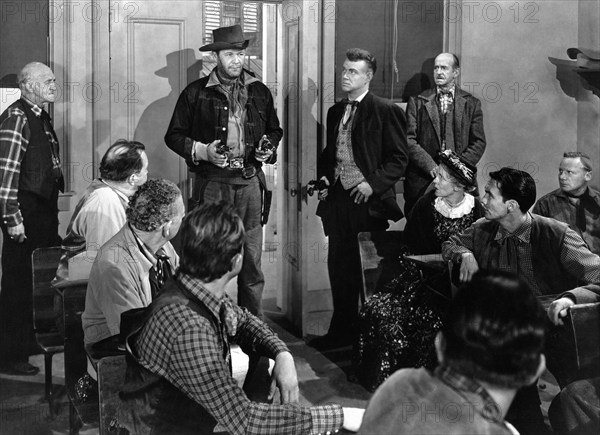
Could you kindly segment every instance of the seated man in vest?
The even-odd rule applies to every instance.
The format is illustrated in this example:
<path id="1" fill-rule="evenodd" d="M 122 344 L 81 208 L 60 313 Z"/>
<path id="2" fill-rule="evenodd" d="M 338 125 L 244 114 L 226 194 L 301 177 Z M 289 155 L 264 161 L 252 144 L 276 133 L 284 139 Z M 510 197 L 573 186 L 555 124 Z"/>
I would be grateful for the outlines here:
<path id="1" fill-rule="evenodd" d="M 526 172 L 509 168 L 504 168 L 491 173 L 482 202 L 484 216 L 461 234 L 453 236 L 441 246 L 444 258 L 460 264 L 459 277 L 462 282 L 470 281 L 473 275 L 479 268 L 504 270 L 516 273 L 526 282 L 535 295 L 548 295 L 559 294 L 583 285 L 586 290 L 600 292 L 600 258 L 591 252 L 581 237 L 564 223 L 527 212 L 536 200 L 536 189 L 534 179 Z M 532 386 L 521 390 L 515 401 L 515 405 L 507 417 L 522 434 L 533 433 L 544 433 L 545 428 L 541 412 L 536 387 Z"/>
<path id="2" fill-rule="evenodd" d="M 358 429 L 363 410 L 342 407 L 336 404 L 310 407 L 298 406 L 299 390 L 293 358 L 286 346 L 262 320 L 232 302 L 225 292 L 226 284 L 240 273 L 243 261 L 245 232 L 242 221 L 235 213 L 231 205 L 222 202 L 201 204 L 187 216 L 182 225 L 182 250 L 181 265 L 176 277 L 168 281 L 159 297 L 152 306 L 152 314 L 137 335 L 131 335 L 128 344 L 139 364 L 145 369 L 161 377 L 160 399 L 154 412 L 152 434 L 227 432 L 231 434 L 267 433 L 280 434 L 332 433 L 343 427 L 353 430 Z M 271 400 L 278 386 L 282 404 L 269 404 L 250 401 L 231 374 L 229 340 L 235 340 L 246 353 L 252 351 L 275 360 L 270 395 Z"/>
<path id="3" fill-rule="evenodd" d="M 565 152 L 558 171 L 559 188 L 549 193 L 538 200 L 533 209 L 533 213 L 552 218 L 566 223 L 582 237 L 592 252 L 600 255 L 600 192 L 589 186 L 592 176 L 592 162 L 589 156 L 580 152 Z"/>
<path id="4" fill-rule="evenodd" d="M 399 370 L 382 384 L 369 402 L 359 434 L 503 434 L 510 435 L 515 430 L 503 419 L 519 388 L 534 383 L 546 366 L 543 352 L 545 315 L 541 306 L 524 282 L 513 274 L 499 271 L 491 272 L 480 271 L 460 289 L 448 308 L 448 316 L 436 338 L 435 346 L 440 364 L 432 374 L 424 368 Z"/>
<path id="5" fill-rule="evenodd" d="M 167 278 L 174 273 L 179 263 L 179 257 L 169 241 L 177 234 L 185 212 L 182 196 L 177 186 L 171 180 L 151 179 L 141 186 L 131 198 L 126 212 L 127 221 L 123 228 L 103 245 L 97 255 L 91 270 L 86 295 L 85 308 L 82 318 L 85 345 L 90 345 L 120 334 L 121 313 L 136 308 L 147 307 L 158 293 Z"/>
<path id="6" fill-rule="evenodd" d="M 144 145 L 136 141 L 118 140 L 105 153 L 100 164 L 100 178 L 93 180 L 82 196 L 73 214 L 67 230 L 67 235 L 63 241 L 62 246 L 64 252 L 57 273 L 57 279 L 84 279 L 89 277 L 89 273 L 95 254 L 103 244 L 116 234 L 124 226 L 126 219 L 126 210 L 130 196 L 134 194 L 140 186 L 146 182 L 148 173 L 148 160 Z"/>

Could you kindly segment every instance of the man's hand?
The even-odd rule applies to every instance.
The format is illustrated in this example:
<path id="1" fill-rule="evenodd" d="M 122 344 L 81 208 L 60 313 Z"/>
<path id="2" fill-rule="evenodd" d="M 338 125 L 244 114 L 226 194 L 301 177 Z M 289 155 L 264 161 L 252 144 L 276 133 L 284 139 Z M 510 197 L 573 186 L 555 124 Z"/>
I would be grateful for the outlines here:
<path id="1" fill-rule="evenodd" d="M 208 161 L 216 166 L 222 168 L 227 165 L 227 156 L 217 153 L 217 146 L 222 142 L 219 140 L 215 140 L 208 145 L 207 149 L 207 153 Z"/>
<path id="2" fill-rule="evenodd" d="M 279 388 L 282 404 L 289 403 L 299 403 L 299 390 L 297 376 L 293 356 L 288 352 L 282 352 L 277 355 L 271 376 L 272 380 L 268 398 L 269 400 L 273 399 L 276 389 Z"/>
<path id="3" fill-rule="evenodd" d="M 318 200 L 320 200 L 321 201 L 326 199 L 328 195 L 328 188 L 326 188 L 318 191 Z M 327 178 L 328 177 L 323 176 L 320 180 L 323 181 L 326 186 L 330 186 L 330 184 Z"/>
<path id="4" fill-rule="evenodd" d="M 479 269 L 477 261 L 472 253 L 469 252 L 462 254 L 462 259 L 459 274 L 459 278 L 460 282 L 470 282 L 473 276 Z"/>
<path id="5" fill-rule="evenodd" d="M 373 193 L 373 190 L 367 181 L 363 181 L 353 188 L 350 193 L 350 196 L 354 198 L 355 204 L 366 203 L 370 197 Z"/>
<path id="6" fill-rule="evenodd" d="M 270 143 L 268 138 L 265 134 L 260 140 L 258 146 L 255 150 L 255 159 L 260 162 L 264 162 L 268 160 L 273 154 L 273 149 L 266 146 L 264 146 L 265 142 Z"/>
<path id="7" fill-rule="evenodd" d="M 343 427 L 346 431 L 357 432 L 359 429 L 366 409 L 358 408 L 342 407 L 344 416 Z"/>
<path id="8" fill-rule="evenodd" d="M 548 308 L 547 314 L 552 323 L 556 325 L 563 325 L 562 318 L 566 316 L 568 312 L 568 308 L 576 304 L 572 299 L 567 297 L 563 297 L 552 302 Z"/>
<path id="9" fill-rule="evenodd" d="M 26 238 L 24 224 L 22 223 L 16 226 L 12 227 L 8 227 L 7 230 L 10 237 L 10 238 L 18 243 L 23 243 Z"/>

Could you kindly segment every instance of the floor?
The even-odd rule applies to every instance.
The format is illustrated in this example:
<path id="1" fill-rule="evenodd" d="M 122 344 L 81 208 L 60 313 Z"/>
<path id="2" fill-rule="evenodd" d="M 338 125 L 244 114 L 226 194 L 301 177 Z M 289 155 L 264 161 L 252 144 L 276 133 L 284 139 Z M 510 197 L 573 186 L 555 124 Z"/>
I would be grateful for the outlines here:
<path id="1" fill-rule="evenodd" d="M 348 381 L 347 374 L 351 372 L 352 349 L 348 347 L 322 354 L 307 346 L 304 340 L 288 332 L 293 330 L 276 306 L 275 288 L 267 283 L 275 283 L 276 263 L 271 261 L 264 264 L 267 284 L 264 295 L 263 304 L 267 321 L 272 328 L 287 344 L 295 358 L 301 394 L 301 403 L 306 405 L 332 402 L 336 402 L 346 406 L 365 407 L 371 394 L 359 385 Z M 63 357 L 61 353 L 54 357 L 53 381 L 56 386 L 56 397 L 61 406 L 58 415 L 50 419 L 48 405 L 43 401 L 44 387 L 43 356 L 39 355 L 32 356 L 29 361 L 42 369 L 38 375 L 31 377 L 22 377 L 0 374 L 0 435 L 51 435 L 68 434 L 68 402 L 61 386 L 64 382 Z M 543 408 L 545 413 L 551 400 L 558 391 L 556 383 L 549 373 L 546 373 L 539 382 Z M 239 382 L 243 381 L 247 359 L 239 349 L 234 349 L 233 357 L 234 365 L 234 375 Z M 83 435 L 98 434 L 98 426 L 87 425 L 79 432 Z M 235 282 L 228 285 L 228 293 L 235 298 Z"/>

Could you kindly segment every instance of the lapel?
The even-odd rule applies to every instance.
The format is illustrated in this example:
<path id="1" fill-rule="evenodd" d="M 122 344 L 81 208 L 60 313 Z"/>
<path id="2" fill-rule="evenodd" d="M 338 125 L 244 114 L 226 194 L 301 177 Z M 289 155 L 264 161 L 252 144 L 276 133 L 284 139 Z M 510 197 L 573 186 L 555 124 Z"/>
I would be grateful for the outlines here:
<path id="1" fill-rule="evenodd" d="M 454 137 L 458 139 L 455 140 L 455 147 L 458 143 L 462 143 L 461 139 L 462 137 L 462 121 L 465 108 L 467 101 L 464 97 L 464 92 L 456 85 L 455 89 L 454 106 Z M 457 152 L 461 152 L 463 150 L 457 150 Z"/>
<path id="2" fill-rule="evenodd" d="M 441 144 L 440 120 L 438 108 L 435 100 L 436 98 L 436 94 L 435 89 L 431 89 L 429 95 L 423 95 L 423 97 L 426 101 L 424 105 L 429 116 L 435 132 L 439 144 Z"/>

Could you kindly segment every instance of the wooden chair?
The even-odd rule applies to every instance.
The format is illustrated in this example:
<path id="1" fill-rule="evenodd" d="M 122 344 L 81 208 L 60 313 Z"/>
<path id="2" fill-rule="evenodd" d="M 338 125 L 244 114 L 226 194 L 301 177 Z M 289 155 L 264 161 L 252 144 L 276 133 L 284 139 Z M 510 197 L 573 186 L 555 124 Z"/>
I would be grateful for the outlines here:
<path id="1" fill-rule="evenodd" d="M 118 420 L 117 413 L 120 401 L 118 394 L 124 384 L 127 365 L 125 355 L 103 357 L 99 360 L 97 365 L 98 379 L 99 405 L 100 434 L 103 435 L 117 434 L 121 435 L 128 434 L 127 430 L 121 427 Z"/>
<path id="2" fill-rule="evenodd" d="M 561 389 L 573 381 L 588 378 L 600 376 L 600 303 L 574 305 L 570 308 L 567 315 L 563 320 L 564 325 L 551 327 L 547 339 L 547 358 L 548 368 L 557 380 Z"/>
<path id="3" fill-rule="evenodd" d="M 53 400 L 54 392 L 52 381 L 52 366 L 53 356 L 64 351 L 64 342 L 63 335 L 59 332 L 56 322 L 56 314 L 54 308 L 55 291 L 51 284 L 52 279 L 54 278 L 61 254 L 61 247 L 46 247 L 33 250 L 31 259 L 32 267 L 33 325 L 36 342 L 44 354 L 45 376 L 45 398 L 49 405 L 51 418 L 55 416 L 55 408 Z"/>
<path id="4" fill-rule="evenodd" d="M 398 264 L 397 260 L 400 254 L 404 243 L 402 231 L 378 231 L 376 232 L 359 232 L 358 238 L 362 270 L 363 286 L 363 291 L 361 295 L 361 299 L 362 303 L 378 289 L 395 277 L 398 271 Z"/>
<path id="5" fill-rule="evenodd" d="M 78 434 L 81 427 L 85 424 L 98 423 L 99 419 L 98 398 L 97 394 L 83 400 L 77 395 L 76 388 L 77 381 L 87 372 L 87 358 L 84 345 L 81 318 L 85 305 L 85 298 L 87 287 L 87 281 L 77 281 L 75 282 L 64 282 L 54 285 L 62 300 L 64 331 L 64 342 L 65 382 L 69 403 L 69 431 L 71 435 Z"/>

